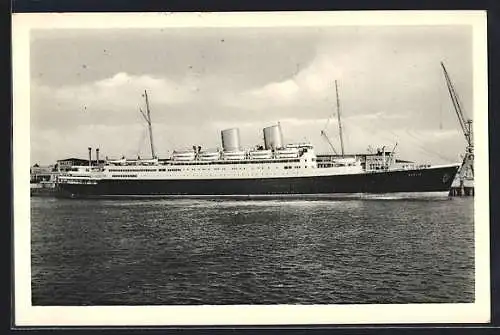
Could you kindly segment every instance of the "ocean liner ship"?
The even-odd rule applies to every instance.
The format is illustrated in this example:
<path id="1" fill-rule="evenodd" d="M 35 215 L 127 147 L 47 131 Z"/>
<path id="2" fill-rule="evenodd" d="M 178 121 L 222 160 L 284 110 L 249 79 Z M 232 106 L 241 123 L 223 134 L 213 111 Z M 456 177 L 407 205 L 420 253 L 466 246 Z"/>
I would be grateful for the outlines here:
<path id="1" fill-rule="evenodd" d="M 377 194 L 401 192 L 406 193 L 435 192 L 447 196 L 460 164 L 442 165 L 438 166 L 420 165 L 395 159 L 394 151 L 388 153 L 384 148 L 375 154 L 360 157 L 356 155 L 326 156 L 317 156 L 312 145 L 308 143 L 284 144 L 280 123 L 263 129 L 264 143 L 250 149 L 242 149 L 238 127 L 221 131 L 222 148 L 211 150 L 203 150 L 199 145 L 187 150 L 175 150 L 169 159 L 158 159 L 154 152 L 150 113 L 145 91 L 147 114 L 141 111 L 149 126 L 152 159 L 113 159 L 99 160 L 99 152 L 96 148 L 96 164 L 92 163 L 92 149 L 89 147 L 89 164 L 85 166 L 74 166 L 68 171 L 57 178 L 57 196 L 79 198 L 178 196 L 264 196 L 350 194 Z"/>

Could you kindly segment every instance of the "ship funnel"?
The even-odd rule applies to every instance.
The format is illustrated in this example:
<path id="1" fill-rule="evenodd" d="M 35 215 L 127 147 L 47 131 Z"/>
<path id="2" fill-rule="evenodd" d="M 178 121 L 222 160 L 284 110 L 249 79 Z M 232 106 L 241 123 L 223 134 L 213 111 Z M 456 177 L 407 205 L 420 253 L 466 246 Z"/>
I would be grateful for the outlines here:
<path id="1" fill-rule="evenodd" d="M 275 125 L 273 126 L 267 127 L 263 129 L 264 138 L 265 150 L 281 148 L 283 147 L 283 139 L 280 126 L 279 125 Z"/>
<path id="2" fill-rule="evenodd" d="M 92 152 L 92 148 L 90 147 L 88 147 L 89 160 L 88 164 L 89 162 L 89 167 L 91 166 Z"/>
<path id="3" fill-rule="evenodd" d="M 221 131 L 221 135 L 223 150 L 227 152 L 235 151 L 239 151 L 240 149 L 240 140 L 239 129 L 237 128 L 230 128 L 232 129 L 228 129 Z"/>
<path id="4" fill-rule="evenodd" d="M 99 166 L 99 148 L 96 148 L 96 166 Z"/>

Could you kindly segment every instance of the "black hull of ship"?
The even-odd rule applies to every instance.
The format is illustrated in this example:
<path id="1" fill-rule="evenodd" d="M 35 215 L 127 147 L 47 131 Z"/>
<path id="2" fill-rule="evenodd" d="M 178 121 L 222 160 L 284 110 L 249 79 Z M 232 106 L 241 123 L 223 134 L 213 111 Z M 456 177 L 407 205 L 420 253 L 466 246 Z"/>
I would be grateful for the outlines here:
<path id="1" fill-rule="evenodd" d="M 308 195 L 345 194 L 367 193 L 374 194 L 420 192 L 448 192 L 458 169 L 458 165 L 434 168 L 400 171 L 391 171 L 346 175 L 302 177 L 239 179 L 199 179 L 189 180 L 185 179 L 171 180 L 110 180 L 106 179 L 100 180 L 95 184 L 59 184 L 57 196 L 73 198 L 103 198 L 126 197 L 191 196 L 213 196 Z"/>

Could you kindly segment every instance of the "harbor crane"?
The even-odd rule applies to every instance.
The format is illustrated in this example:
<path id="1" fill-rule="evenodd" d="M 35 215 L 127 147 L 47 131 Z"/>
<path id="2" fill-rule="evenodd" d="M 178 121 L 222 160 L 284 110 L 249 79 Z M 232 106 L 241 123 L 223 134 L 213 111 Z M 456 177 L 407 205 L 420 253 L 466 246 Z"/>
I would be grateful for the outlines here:
<path id="1" fill-rule="evenodd" d="M 466 118 L 460 100 L 444 64 L 442 61 L 441 66 L 443 71 L 447 86 L 448 91 L 461 128 L 467 144 L 466 150 L 458 176 L 460 180 L 460 186 L 462 189 L 465 180 L 473 180 L 474 176 L 474 153 L 473 134 L 472 119 Z"/>

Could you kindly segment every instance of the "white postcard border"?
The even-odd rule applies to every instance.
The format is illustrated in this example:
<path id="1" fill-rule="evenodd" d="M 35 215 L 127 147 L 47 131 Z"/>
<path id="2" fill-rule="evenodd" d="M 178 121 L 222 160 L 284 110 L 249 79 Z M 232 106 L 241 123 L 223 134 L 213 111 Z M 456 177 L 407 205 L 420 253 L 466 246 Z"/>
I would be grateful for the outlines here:
<path id="1" fill-rule="evenodd" d="M 486 11 L 386 11 L 364 12 L 351 12 L 193 13 L 85 13 L 14 14 L 12 52 L 13 62 L 13 138 L 14 204 L 14 236 L 15 326 L 99 326 L 204 325 L 355 324 L 442 323 L 484 323 L 490 321 L 489 195 L 487 72 Z M 30 29 L 82 29 L 200 27 L 269 27 L 354 26 L 364 26 L 441 25 L 470 25 L 473 30 L 473 95 L 475 146 L 475 197 L 474 201 L 475 229 L 475 302 L 468 304 L 415 304 L 333 305 L 290 305 L 194 306 L 183 306 L 45 307 L 31 305 L 30 212 L 29 176 L 30 156 Z"/>

